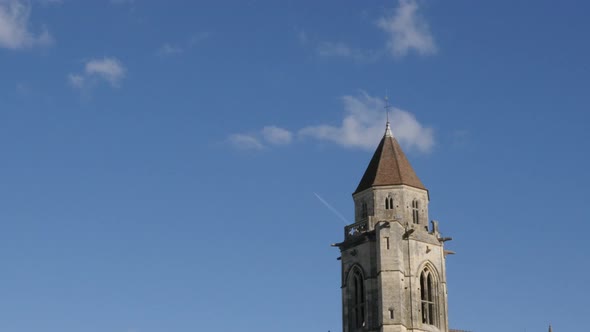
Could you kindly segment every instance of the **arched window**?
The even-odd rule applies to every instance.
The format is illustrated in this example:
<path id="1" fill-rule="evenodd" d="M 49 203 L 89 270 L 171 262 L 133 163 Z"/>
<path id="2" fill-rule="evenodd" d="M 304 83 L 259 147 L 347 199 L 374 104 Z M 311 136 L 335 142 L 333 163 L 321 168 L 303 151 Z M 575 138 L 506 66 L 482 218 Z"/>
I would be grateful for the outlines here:
<path id="1" fill-rule="evenodd" d="M 433 325 L 437 326 L 437 307 L 436 302 L 437 294 L 436 290 L 437 288 L 436 279 L 435 277 L 429 268 L 425 268 L 422 272 L 420 276 L 421 303 L 422 317 L 422 322 L 425 324 Z"/>
<path id="2" fill-rule="evenodd" d="M 386 197 L 385 200 L 385 206 L 386 210 L 390 210 L 393 209 L 393 198 L 391 197 Z"/>
<path id="3" fill-rule="evenodd" d="M 351 276 L 349 277 L 350 297 L 351 302 L 349 316 L 352 326 L 359 328 L 365 326 L 365 292 L 364 279 L 361 271 L 358 267 L 354 267 Z"/>
<path id="4" fill-rule="evenodd" d="M 366 202 L 362 202 L 361 207 L 361 218 L 367 218 L 368 213 L 367 208 L 367 204 Z"/>
<path id="5" fill-rule="evenodd" d="M 417 200 L 413 200 L 412 203 L 412 209 L 413 223 L 415 224 L 419 224 L 419 203 Z"/>

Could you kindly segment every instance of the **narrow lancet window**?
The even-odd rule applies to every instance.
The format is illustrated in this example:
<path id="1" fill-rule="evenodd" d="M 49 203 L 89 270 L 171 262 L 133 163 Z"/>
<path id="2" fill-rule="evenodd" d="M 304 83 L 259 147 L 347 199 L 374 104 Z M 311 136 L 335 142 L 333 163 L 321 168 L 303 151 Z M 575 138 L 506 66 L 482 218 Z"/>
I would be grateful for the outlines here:
<path id="1" fill-rule="evenodd" d="M 412 211 L 413 223 L 415 224 L 419 224 L 419 203 L 417 200 L 413 200 L 412 203 Z"/>
<path id="2" fill-rule="evenodd" d="M 365 294 L 364 279 L 360 269 L 355 267 L 353 271 L 350 286 L 351 287 L 350 294 L 351 295 L 350 318 L 353 326 L 359 328 L 365 326 Z"/>
<path id="3" fill-rule="evenodd" d="M 386 210 L 390 210 L 393 209 L 393 198 L 391 197 L 386 197 L 385 202 L 385 204 Z"/>
<path id="4" fill-rule="evenodd" d="M 368 213 L 367 210 L 367 204 L 366 202 L 362 202 L 361 207 L 361 218 L 367 218 Z"/>
<path id="5" fill-rule="evenodd" d="M 427 268 L 423 270 L 420 276 L 421 309 L 422 313 L 422 323 L 430 325 L 438 325 L 437 322 L 436 290 L 437 288 L 436 281 L 431 271 Z"/>

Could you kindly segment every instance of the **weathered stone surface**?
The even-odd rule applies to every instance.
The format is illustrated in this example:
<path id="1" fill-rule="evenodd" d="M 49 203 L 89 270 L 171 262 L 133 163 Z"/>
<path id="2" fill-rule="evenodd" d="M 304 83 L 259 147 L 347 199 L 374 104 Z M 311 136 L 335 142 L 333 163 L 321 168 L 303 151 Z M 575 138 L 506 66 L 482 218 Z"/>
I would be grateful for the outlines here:
<path id="1" fill-rule="evenodd" d="M 342 272 L 343 332 L 370 331 L 392 332 L 413 331 L 448 332 L 446 273 L 444 250 L 437 225 L 428 225 L 428 209 L 429 197 L 426 189 L 404 184 L 372 186 L 357 192 L 353 196 L 355 207 L 355 224 L 347 226 L 344 241 L 338 244 L 341 251 Z M 433 324 L 423 323 L 420 275 L 426 267 L 434 276 L 433 300 L 435 311 Z M 364 326 L 357 327 L 352 316 L 356 315 L 353 290 L 356 286 L 351 284 L 350 272 L 354 267 L 358 267 L 362 272 L 364 280 L 365 311 Z"/>

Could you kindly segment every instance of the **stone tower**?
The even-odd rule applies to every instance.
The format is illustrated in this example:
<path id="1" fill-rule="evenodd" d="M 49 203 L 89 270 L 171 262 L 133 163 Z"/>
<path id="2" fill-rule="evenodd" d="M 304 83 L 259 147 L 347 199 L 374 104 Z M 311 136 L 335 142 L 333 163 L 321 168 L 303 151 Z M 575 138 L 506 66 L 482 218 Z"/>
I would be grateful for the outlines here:
<path id="1" fill-rule="evenodd" d="M 444 242 L 451 238 L 442 238 L 436 221 L 428 222 L 429 192 L 415 173 L 397 141 L 392 135 L 388 121 L 384 136 L 378 146 L 353 196 L 355 208 L 355 222 L 345 227 L 344 241 L 337 244 L 341 252 L 342 274 L 343 332 L 367 331 L 386 332 L 426 331 L 448 332 L 447 298 Z"/>

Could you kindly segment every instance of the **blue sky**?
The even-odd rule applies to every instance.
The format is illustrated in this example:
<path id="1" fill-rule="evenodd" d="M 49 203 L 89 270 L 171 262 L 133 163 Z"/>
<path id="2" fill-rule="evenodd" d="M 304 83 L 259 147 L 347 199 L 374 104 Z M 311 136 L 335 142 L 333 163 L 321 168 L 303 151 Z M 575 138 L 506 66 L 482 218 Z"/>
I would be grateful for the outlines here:
<path id="1" fill-rule="evenodd" d="M 442 233 L 455 239 L 446 245 L 458 254 L 447 259 L 450 326 L 475 331 L 545 331 L 551 322 L 555 331 L 580 331 L 590 313 L 587 303 L 590 270 L 585 245 L 589 231 L 586 188 L 590 185 L 588 146 L 590 67 L 588 3 L 584 1 L 255 1 L 146 1 L 0 0 L 0 202 L 0 313 L 0 331 L 25 332 L 292 331 L 341 331 L 338 251 L 329 244 L 342 240 L 344 222 L 317 198 L 316 193 L 349 221 L 354 216 L 351 196 L 384 129 L 383 97 L 387 93 L 394 108 L 391 115 L 393 129 L 417 172 L 430 191 L 430 218 L 439 220 Z"/>

